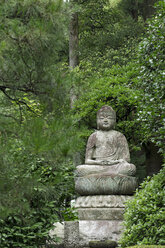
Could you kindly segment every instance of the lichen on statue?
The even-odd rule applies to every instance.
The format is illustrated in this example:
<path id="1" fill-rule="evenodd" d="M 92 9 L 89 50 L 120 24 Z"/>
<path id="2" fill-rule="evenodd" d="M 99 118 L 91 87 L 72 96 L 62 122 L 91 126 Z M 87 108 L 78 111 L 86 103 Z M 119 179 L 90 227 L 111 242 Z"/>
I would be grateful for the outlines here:
<path id="1" fill-rule="evenodd" d="M 133 180 L 129 177 L 132 177 L 136 174 L 136 166 L 130 163 L 130 155 L 127 140 L 123 134 L 119 132 L 114 130 L 116 122 L 116 114 L 114 110 L 109 106 L 103 106 L 97 113 L 97 128 L 98 130 L 91 134 L 88 140 L 86 149 L 85 164 L 77 166 L 76 173 L 77 177 L 82 177 L 78 181 L 78 189 L 81 184 L 81 181 L 85 180 L 89 183 L 93 184 L 92 180 L 98 179 L 102 180 L 102 185 L 106 179 L 110 186 L 106 187 L 116 187 L 109 178 L 113 178 L 117 176 L 122 180 L 125 176 L 129 182 Z M 98 186 L 105 189 L 105 185 Z M 104 189 L 102 193 L 103 193 L 108 190 Z M 136 183 L 134 183 L 134 189 Z M 111 192 L 111 189 L 108 191 Z"/>

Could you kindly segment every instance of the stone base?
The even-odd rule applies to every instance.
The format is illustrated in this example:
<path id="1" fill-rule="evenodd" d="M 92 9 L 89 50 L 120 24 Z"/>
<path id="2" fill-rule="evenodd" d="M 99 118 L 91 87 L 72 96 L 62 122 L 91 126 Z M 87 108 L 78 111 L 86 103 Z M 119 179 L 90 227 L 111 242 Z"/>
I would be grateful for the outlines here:
<path id="1" fill-rule="evenodd" d="M 78 211 L 78 216 L 79 220 L 123 220 L 124 208 L 80 208 L 76 211 Z"/>
<path id="2" fill-rule="evenodd" d="M 99 241 L 108 240 L 112 240 L 117 242 L 120 238 L 123 229 L 122 222 L 122 221 L 113 220 L 115 221 L 108 220 L 80 220 L 79 222 L 75 221 L 69 221 L 65 222 L 64 226 L 65 226 L 64 230 L 64 234 L 65 238 L 63 239 L 61 244 L 54 244 L 55 246 L 68 248 L 70 247 L 81 248 L 89 247 L 89 242 L 92 241 L 96 241 L 101 240 Z"/>
<path id="3" fill-rule="evenodd" d="M 87 246 L 90 241 L 101 240 L 99 241 L 108 240 L 119 241 L 123 228 L 122 224 L 125 205 L 126 201 L 131 199 L 131 196 L 125 195 L 96 195 L 92 196 L 82 196 L 78 197 L 75 203 L 75 206 L 77 209 L 79 221 L 79 237 L 81 246 Z"/>
<path id="4" fill-rule="evenodd" d="M 110 240 L 117 241 L 119 240 L 123 229 L 122 225 L 122 221 L 116 220 L 113 221 L 109 220 L 80 220 L 79 223 L 79 238 L 80 246 L 86 246 L 88 247 L 90 241 L 101 240 L 99 241 L 106 240 Z"/>
<path id="5" fill-rule="evenodd" d="M 122 224 L 123 222 L 123 216 L 125 204 L 126 201 L 131 199 L 131 196 L 125 195 L 96 195 L 92 196 L 82 196 L 78 197 L 75 203 L 75 206 L 77 209 L 79 220 L 77 223 L 76 221 L 70 222 L 65 222 L 65 247 L 69 248 L 71 244 L 75 248 L 78 243 L 78 248 L 83 247 L 89 247 L 89 241 L 95 241 L 102 242 L 106 240 L 110 240 L 118 242 L 121 236 L 122 232 L 124 228 Z"/>

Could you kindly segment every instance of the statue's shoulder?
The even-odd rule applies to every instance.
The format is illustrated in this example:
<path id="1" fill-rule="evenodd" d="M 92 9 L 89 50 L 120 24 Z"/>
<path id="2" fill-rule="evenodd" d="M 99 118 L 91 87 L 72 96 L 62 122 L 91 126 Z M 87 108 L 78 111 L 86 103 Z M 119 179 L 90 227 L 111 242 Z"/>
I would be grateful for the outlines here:
<path id="1" fill-rule="evenodd" d="M 118 131 L 114 130 L 113 131 L 113 135 L 117 137 L 118 138 L 124 138 L 125 140 L 125 135 Z"/>
<path id="2" fill-rule="evenodd" d="M 89 136 L 88 141 L 91 140 L 96 139 L 96 135 L 97 137 L 98 131 L 96 130 Z"/>
<path id="3" fill-rule="evenodd" d="M 88 139 L 87 146 L 87 148 L 90 148 L 95 146 L 97 134 L 98 131 L 96 131 L 90 135 Z"/>

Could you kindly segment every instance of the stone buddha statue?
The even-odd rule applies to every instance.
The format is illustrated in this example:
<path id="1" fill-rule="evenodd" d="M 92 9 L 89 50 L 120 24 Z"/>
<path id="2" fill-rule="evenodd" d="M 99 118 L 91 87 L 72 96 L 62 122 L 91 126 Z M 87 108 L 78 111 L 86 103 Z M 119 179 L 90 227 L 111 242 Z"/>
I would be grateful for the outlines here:
<path id="1" fill-rule="evenodd" d="M 114 130 L 116 122 L 116 114 L 114 110 L 109 106 L 103 106 L 97 113 L 97 128 L 98 130 L 91 134 L 88 140 L 86 149 L 85 164 L 77 166 L 76 171 L 76 178 L 75 183 L 77 192 L 83 195 L 106 194 L 132 194 L 135 189 L 137 185 L 137 181 L 135 177 L 136 169 L 135 165 L 130 163 L 130 155 L 127 141 L 124 135 L 119 132 Z"/>

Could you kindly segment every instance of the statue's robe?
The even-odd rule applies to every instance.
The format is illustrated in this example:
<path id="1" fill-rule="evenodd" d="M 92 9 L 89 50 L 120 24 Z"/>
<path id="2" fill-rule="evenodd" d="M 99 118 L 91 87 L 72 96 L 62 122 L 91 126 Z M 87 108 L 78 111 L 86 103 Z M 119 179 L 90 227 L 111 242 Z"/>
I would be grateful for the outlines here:
<path id="1" fill-rule="evenodd" d="M 136 168 L 135 165 L 129 163 L 130 161 L 130 156 L 129 149 L 127 141 L 125 137 L 122 133 L 119 132 L 114 130 L 106 131 L 101 131 L 99 130 L 90 135 L 90 136 L 87 143 L 86 152 L 86 161 L 89 159 L 95 161 L 105 161 L 112 163 L 111 165 L 107 165 L 101 164 L 97 165 L 93 164 L 89 164 L 81 165 L 77 166 L 76 171 L 77 176 L 81 176 L 79 177 L 90 175 L 92 174 L 99 175 L 99 177 L 103 176 L 118 175 L 134 176 L 136 172 Z M 122 160 L 116 163 L 115 162 L 116 160 Z M 114 161 L 114 165 L 113 163 L 112 161 Z"/>

